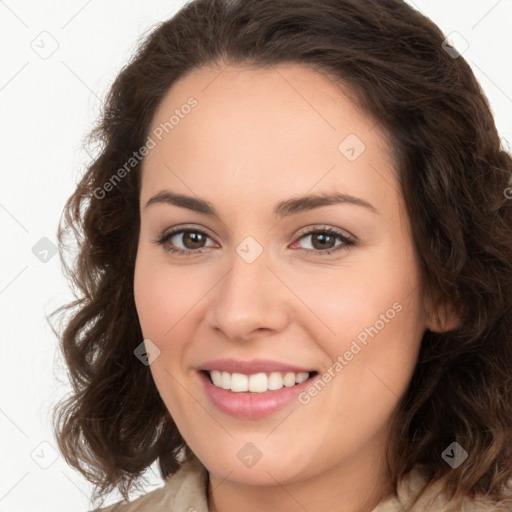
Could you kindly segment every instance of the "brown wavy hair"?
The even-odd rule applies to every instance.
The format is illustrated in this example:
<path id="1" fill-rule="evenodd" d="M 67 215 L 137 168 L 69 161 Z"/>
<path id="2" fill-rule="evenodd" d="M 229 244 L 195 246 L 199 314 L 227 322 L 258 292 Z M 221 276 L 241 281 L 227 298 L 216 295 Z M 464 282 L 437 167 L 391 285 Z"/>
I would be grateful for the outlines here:
<path id="1" fill-rule="evenodd" d="M 164 480 L 181 466 L 180 452 L 188 459 L 190 452 L 159 395 L 149 370 L 133 354 L 143 338 L 133 296 L 133 279 L 139 229 L 140 162 L 100 199 L 98 190 L 144 145 L 154 113 L 168 90 L 187 73 L 204 65 L 222 67 L 226 64 L 267 68 L 283 63 L 299 63 L 333 79 L 366 114 L 386 130 L 396 162 L 400 188 L 406 203 L 424 284 L 430 292 L 439 291 L 438 304 L 452 303 L 461 316 L 458 327 L 445 333 L 425 332 L 413 378 L 395 413 L 387 455 L 389 472 L 395 486 L 415 465 L 422 465 L 429 477 L 428 487 L 436 483 L 446 490 L 455 507 L 461 498 L 482 493 L 499 503 L 512 473 L 512 203 L 505 196 L 512 170 L 512 157 L 502 148 L 488 102 L 465 59 L 446 52 L 440 28 L 401 0 L 194 0 L 149 33 L 111 86 L 98 124 L 88 140 L 99 145 L 99 151 L 66 204 L 58 228 L 59 249 L 64 271 L 74 286 L 77 299 L 51 313 L 70 312 L 59 337 L 73 392 L 54 407 L 53 426 L 60 450 L 68 463 L 94 484 L 95 502 L 117 488 L 126 500 L 132 487 L 138 487 L 145 470 L 156 460 Z M 470 454 L 461 466 L 452 469 L 440 455 L 455 440 Z M 64 261 L 67 234 L 79 248 L 71 263 Z"/>

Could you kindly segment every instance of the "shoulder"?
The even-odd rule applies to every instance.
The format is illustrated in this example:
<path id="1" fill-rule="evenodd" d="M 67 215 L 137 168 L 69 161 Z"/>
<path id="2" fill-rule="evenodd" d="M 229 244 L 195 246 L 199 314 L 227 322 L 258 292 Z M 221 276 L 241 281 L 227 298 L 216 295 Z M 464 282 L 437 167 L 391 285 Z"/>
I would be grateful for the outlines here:
<path id="1" fill-rule="evenodd" d="M 90 512 L 171 512 L 176 509 L 182 512 L 208 512 L 207 503 L 207 495 L 208 473 L 198 459 L 195 457 L 189 461 L 183 463 L 178 471 L 166 480 L 164 485 L 130 502 L 124 501 L 119 502 L 106 508 L 96 509 Z"/>
<path id="2" fill-rule="evenodd" d="M 397 493 L 393 496 L 389 497 L 378 505 L 372 512 L 397 512 L 401 511 L 410 504 L 421 491 L 426 484 L 428 480 L 426 473 L 421 466 L 416 466 L 398 485 Z M 503 495 L 504 500 L 500 502 L 496 502 L 489 498 L 483 495 L 478 495 L 473 498 L 465 498 L 458 512 L 512 512 L 512 479 Z M 441 486 L 435 484 L 417 503 L 412 510 L 414 512 L 447 512 L 447 497 Z"/>

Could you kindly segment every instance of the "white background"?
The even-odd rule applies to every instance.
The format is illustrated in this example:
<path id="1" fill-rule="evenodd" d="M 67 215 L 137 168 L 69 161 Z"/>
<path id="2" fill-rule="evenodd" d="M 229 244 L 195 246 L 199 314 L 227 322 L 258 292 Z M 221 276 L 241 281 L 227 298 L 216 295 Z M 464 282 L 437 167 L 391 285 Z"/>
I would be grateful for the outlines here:
<path id="1" fill-rule="evenodd" d="M 2 356 L 0 360 L 0 438 L 2 463 L 0 467 L 0 512 L 78 512 L 90 510 L 91 485 L 78 473 L 67 465 L 57 451 L 50 424 L 50 408 L 70 390 L 62 363 L 56 355 L 57 341 L 44 316 L 74 297 L 62 276 L 58 254 L 43 262 L 33 252 L 44 236 L 55 245 L 58 221 L 65 202 L 72 192 L 89 159 L 82 146 L 83 139 L 93 126 L 109 85 L 145 34 L 158 22 L 168 18 L 183 5 L 184 1 L 154 0 L 139 1 L 58 0 L 43 2 L 32 0 L 0 0 L 0 43 L 3 50 L 0 77 L 0 125 L 2 146 L 0 204 L 0 218 L 2 228 L 0 290 Z M 457 31 L 470 45 L 462 56 L 469 62 L 489 99 L 504 143 L 512 138 L 512 0 L 416 0 L 409 2 L 435 21 L 446 35 Z M 147 473 L 149 478 L 148 490 L 161 485 L 156 467 Z M 463 52 L 463 39 L 454 39 L 455 46 Z M 57 48 L 51 56 L 45 55 L 53 46 Z M 109 503 L 119 499 L 115 493 Z"/>

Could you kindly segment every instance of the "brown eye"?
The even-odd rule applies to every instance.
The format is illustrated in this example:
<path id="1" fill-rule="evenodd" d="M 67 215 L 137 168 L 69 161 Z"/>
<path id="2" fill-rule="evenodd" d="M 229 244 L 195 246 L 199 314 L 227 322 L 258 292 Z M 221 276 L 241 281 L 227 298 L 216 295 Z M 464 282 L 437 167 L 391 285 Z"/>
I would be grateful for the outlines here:
<path id="1" fill-rule="evenodd" d="M 208 234 L 198 229 L 179 229 L 163 235 L 160 239 L 154 242 L 163 246 L 165 250 L 172 253 L 189 254 L 201 253 L 203 249 L 207 247 L 205 244 L 209 238 Z"/>
<path id="2" fill-rule="evenodd" d="M 183 231 L 181 236 L 181 240 L 186 249 L 197 249 L 202 247 L 205 242 L 206 237 L 203 233 L 191 231 Z"/>
<path id="3" fill-rule="evenodd" d="M 303 240 L 310 239 L 310 244 L 311 248 L 307 248 L 302 247 L 302 249 L 320 255 L 324 255 L 346 250 L 351 246 L 355 245 L 355 240 L 334 229 L 325 227 L 327 228 L 311 230 L 301 235 L 298 243 Z"/>
<path id="4" fill-rule="evenodd" d="M 336 237 L 330 234 L 319 232 L 317 232 L 311 235 L 310 234 L 311 238 L 313 247 L 318 250 L 329 249 L 334 247 L 336 242 Z"/>

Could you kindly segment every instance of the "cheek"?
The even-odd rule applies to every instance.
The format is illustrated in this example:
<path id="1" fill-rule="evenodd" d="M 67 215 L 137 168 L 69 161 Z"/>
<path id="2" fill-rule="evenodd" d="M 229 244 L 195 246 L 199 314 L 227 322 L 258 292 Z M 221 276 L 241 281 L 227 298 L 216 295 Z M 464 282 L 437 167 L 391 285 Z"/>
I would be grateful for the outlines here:
<path id="1" fill-rule="evenodd" d="M 137 312 L 144 337 L 162 342 L 176 331 L 180 327 L 185 324 L 184 318 L 193 314 L 193 307 L 205 293 L 202 288 L 200 278 L 191 283 L 191 274 L 183 269 L 170 272 L 167 265 L 157 262 L 151 262 L 141 257 L 137 262 L 135 269 L 134 282 L 134 293 Z"/>
<path id="2" fill-rule="evenodd" d="M 313 340 L 318 338 L 318 319 L 323 323 L 322 330 L 327 336 L 334 351 L 343 348 L 344 343 L 359 336 L 362 341 L 369 336 L 367 329 L 375 333 L 375 327 L 379 332 L 396 330 L 405 334 L 413 329 L 415 335 L 420 321 L 419 277 L 416 265 L 406 254 L 402 256 L 385 247 L 379 254 L 372 254 L 372 258 L 358 260 L 354 268 L 347 267 L 336 269 L 331 269 L 326 273 L 317 273 L 313 278 L 295 280 L 294 292 L 316 317 L 315 330 L 311 329 L 309 333 Z M 314 322 L 305 323 L 300 322 L 307 327 Z M 293 280 L 294 275 L 290 275 L 288 280 Z M 306 316 L 313 318 L 310 314 Z"/>
<path id="3" fill-rule="evenodd" d="M 197 286 L 191 286 L 189 273 L 188 278 L 185 272 L 176 271 L 170 272 L 169 266 L 146 258 L 142 252 L 136 262 L 134 277 L 134 294 L 136 307 L 144 339 L 149 339 L 156 344 L 160 351 L 159 356 L 151 364 L 150 369 L 157 388 L 168 409 L 178 422 L 183 417 L 179 404 L 186 401 L 186 397 L 180 399 L 180 387 L 175 379 L 186 351 L 186 345 L 190 335 L 187 331 L 194 314 L 193 304 L 198 302 L 200 294 Z"/>
<path id="4" fill-rule="evenodd" d="M 330 369 L 336 376 L 330 397 L 333 401 L 331 405 L 334 411 L 342 403 L 363 418 L 369 415 L 375 419 L 370 424 L 383 420 L 395 405 L 398 398 L 405 390 L 415 367 L 422 336 L 425 329 L 420 293 L 418 268 L 409 251 L 396 251 L 390 246 L 383 249 L 378 257 L 358 262 L 357 269 L 345 269 L 329 279 L 316 280 L 314 289 L 305 284 L 298 293 L 329 329 L 326 336 L 319 337 L 317 329 L 310 328 L 309 334 L 328 355 L 333 362 L 342 360 L 341 365 Z"/>
<path id="5" fill-rule="evenodd" d="M 408 385 L 416 364 L 424 328 L 419 291 L 413 279 L 409 280 L 394 275 L 395 279 L 384 279 L 379 282 L 373 295 L 364 300 L 364 296 L 360 296 L 359 310 L 354 310 L 354 320 L 344 313 L 337 323 L 338 332 L 347 332 L 339 340 L 336 347 L 336 356 L 341 355 L 346 362 L 343 370 L 341 379 L 337 379 L 338 395 L 342 401 L 346 401 L 347 410 L 351 410 L 362 418 L 373 418 L 367 424 L 377 424 L 389 415 Z"/>

